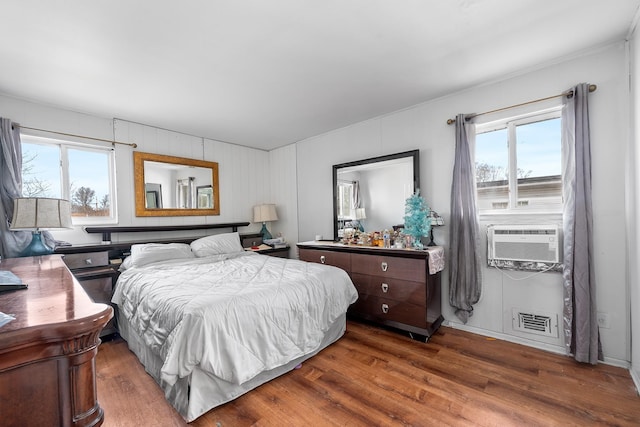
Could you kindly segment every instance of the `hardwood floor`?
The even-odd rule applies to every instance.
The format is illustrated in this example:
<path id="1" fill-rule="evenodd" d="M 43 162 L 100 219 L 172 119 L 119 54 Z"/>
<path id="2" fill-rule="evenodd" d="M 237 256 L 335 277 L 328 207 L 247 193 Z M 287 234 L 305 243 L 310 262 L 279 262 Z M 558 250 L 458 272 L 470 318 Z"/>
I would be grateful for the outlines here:
<path id="1" fill-rule="evenodd" d="M 98 399 L 105 412 L 105 427 L 146 426 L 210 426 L 214 427 L 259 426 L 531 426 L 640 426 L 640 400 L 627 370 L 606 365 L 595 366 L 580 364 L 570 358 L 449 328 L 443 327 L 425 344 L 383 329 L 350 321 L 344 337 L 303 364 L 302 368 L 294 370 L 187 424 L 165 400 L 162 392 L 120 338 L 101 344 L 97 360 Z"/>

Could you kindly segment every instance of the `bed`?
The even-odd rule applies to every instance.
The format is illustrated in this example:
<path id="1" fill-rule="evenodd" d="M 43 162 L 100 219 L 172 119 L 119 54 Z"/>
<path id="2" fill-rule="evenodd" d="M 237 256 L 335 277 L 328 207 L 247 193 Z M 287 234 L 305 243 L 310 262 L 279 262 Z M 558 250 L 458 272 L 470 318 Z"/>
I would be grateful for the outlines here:
<path id="1" fill-rule="evenodd" d="M 119 331 L 129 347 L 163 390 L 167 399 L 187 422 L 292 369 L 340 338 L 345 333 L 347 308 L 357 299 L 357 292 L 347 273 L 338 268 L 296 260 L 273 257 L 244 251 L 237 233 L 226 233 L 198 239 L 191 243 L 151 244 L 131 245 L 131 255 L 124 261 L 112 300 L 117 307 Z"/>

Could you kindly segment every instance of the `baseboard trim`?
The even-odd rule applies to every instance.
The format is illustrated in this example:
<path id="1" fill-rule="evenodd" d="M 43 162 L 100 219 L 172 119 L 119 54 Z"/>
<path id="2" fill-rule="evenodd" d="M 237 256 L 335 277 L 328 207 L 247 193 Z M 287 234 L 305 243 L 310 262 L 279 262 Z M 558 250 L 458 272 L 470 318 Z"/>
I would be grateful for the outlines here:
<path id="1" fill-rule="evenodd" d="M 632 367 L 629 369 L 630 375 L 634 383 L 636 389 L 636 393 L 640 395 L 639 390 L 640 392 L 640 373 L 635 371 Z"/>
<path id="2" fill-rule="evenodd" d="M 560 346 L 529 340 L 519 337 L 497 332 L 445 320 L 442 324 L 445 326 L 485 336 L 519 344 L 530 347 L 562 355 L 567 355 L 567 354 L 564 348 Z M 602 363 L 613 366 L 629 369 L 636 385 L 636 389 L 640 390 L 638 386 L 640 383 L 640 376 L 634 376 L 632 371 L 630 369 L 630 365 L 628 361 L 607 357 L 605 357 Z"/>

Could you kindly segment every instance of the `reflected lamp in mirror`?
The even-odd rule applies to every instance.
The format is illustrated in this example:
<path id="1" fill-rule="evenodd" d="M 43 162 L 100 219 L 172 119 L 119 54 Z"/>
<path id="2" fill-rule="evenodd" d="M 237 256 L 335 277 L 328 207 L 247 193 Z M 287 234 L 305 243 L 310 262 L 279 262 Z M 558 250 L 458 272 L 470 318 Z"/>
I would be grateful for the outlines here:
<path id="1" fill-rule="evenodd" d="M 262 228 L 260 232 L 263 239 L 263 241 L 267 239 L 272 239 L 272 235 L 268 230 L 266 226 L 266 222 L 274 221 L 278 221 L 275 204 L 264 204 L 260 205 L 254 206 L 253 211 L 253 222 L 262 222 Z"/>
<path id="2" fill-rule="evenodd" d="M 426 245 L 429 246 L 436 246 L 436 243 L 434 241 L 433 228 L 436 227 L 444 226 L 444 219 L 436 212 L 432 210 L 431 209 L 429 213 L 430 225 L 430 242 Z"/>
<path id="3" fill-rule="evenodd" d="M 71 213 L 71 205 L 69 200 L 48 198 L 16 198 L 14 201 L 14 210 L 10 230 L 32 230 L 32 238 L 31 243 L 20 253 L 20 257 L 46 255 L 52 253 L 54 249 L 46 246 L 42 240 L 40 229 L 72 228 Z"/>
<path id="4" fill-rule="evenodd" d="M 359 231 L 364 232 L 364 228 L 362 222 L 363 219 L 366 219 L 366 215 L 365 208 L 356 208 L 355 211 L 355 218 L 357 222 Z"/>

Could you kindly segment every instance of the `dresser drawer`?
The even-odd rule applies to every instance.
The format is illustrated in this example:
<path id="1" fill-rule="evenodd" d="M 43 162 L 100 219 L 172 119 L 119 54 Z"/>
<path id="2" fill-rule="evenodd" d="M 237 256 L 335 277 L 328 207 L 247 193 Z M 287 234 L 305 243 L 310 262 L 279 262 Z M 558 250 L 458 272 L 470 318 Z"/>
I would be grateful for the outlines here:
<path id="1" fill-rule="evenodd" d="M 426 259 L 403 258 L 390 256 L 371 255 L 359 254 L 351 254 L 351 272 L 374 276 L 379 276 L 385 278 L 392 278 L 409 281 L 425 283 L 427 274 Z"/>
<path id="2" fill-rule="evenodd" d="M 334 266 L 342 269 L 348 272 L 351 270 L 351 253 L 328 251 L 312 249 L 300 248 L 299 251 L 299 256 L 300 260 Z"/>
<path id="3" fill-rule="evenodd" d="M 382 298 L 406 302 L 423 307 L 423 311 L 427 304 L 427 300 L 426 287 L 424 283 L 407 281 L 397 279 L 366 275 L 358 273 L 352 273 L 351 278 L 358 291 L 359 296 L 365 294 Z"/>
<path id="4" fill-rule="evenodd" d="M 70 270 L 76 269 L 100 266 L 109 265 L 109 260 L 108 251 L 104 251 L 102 252 L 93 252 L 73 254 L 68 254 L 64 256 L 64 261 Z"/>
<path id="5" fill-rule="evenodd" d="M 337 266 L 347 271 L 358 292 L 358 300 L 348 308 L 348 314 L 372 322 L 417 334 L 418 338 L 428 340 L 442 323 L 440 288 L 440 273 L 428 275 L 428 252 L 405 249 L 389 249 L 371 248 L 330 243 L 322 244 L 314 243 L 298 243 L 299 254 L 301 260 Z"/>
<path id="6" fill-rule="evenodd" d="M 361 294 L 356 302 L 350 306 L 349 312 L 371 320 L 384 321 L 390 321 L 413 326 L 419 328 L 425 328 L 428 326 L 426 317 L 427 313 L 424 306 L 374 296 L 366 294 Z"/>

